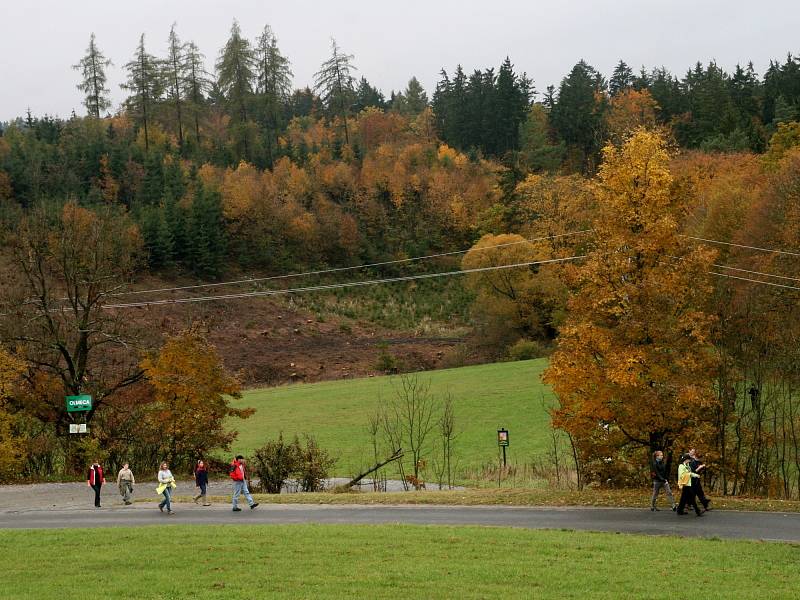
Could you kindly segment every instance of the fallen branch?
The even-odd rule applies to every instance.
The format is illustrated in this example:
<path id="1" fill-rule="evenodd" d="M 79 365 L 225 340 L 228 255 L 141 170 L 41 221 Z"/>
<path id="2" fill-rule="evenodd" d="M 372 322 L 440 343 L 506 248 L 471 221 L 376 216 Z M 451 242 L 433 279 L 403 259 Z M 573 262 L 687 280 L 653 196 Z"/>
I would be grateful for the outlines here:
<path id="1" fill-rule="evenodd" d="M 341 487 L 348 488 L 348 489 L 357 484 L 365 477 L 386 465 L 403 457 L 404 455 L 402 448 L 398 448 L 390 457 L 383 461 L 377 463 L 372 467 L 353 478 L 350 482 Z"/>

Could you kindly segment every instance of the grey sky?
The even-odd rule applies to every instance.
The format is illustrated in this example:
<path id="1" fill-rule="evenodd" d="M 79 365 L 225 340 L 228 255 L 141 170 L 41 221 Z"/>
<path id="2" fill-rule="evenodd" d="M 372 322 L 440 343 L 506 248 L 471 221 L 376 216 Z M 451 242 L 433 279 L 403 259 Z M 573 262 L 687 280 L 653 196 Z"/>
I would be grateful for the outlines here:
<path id="1" fill-rule="evenodd" d="M 663 65 L 681 75 L 697 61 L 714 59 L 726 70 L 752 59 L 760 75 L 773 57 L 783 60 L 788 52 L 800 53 L 800 4 L 795 0 L 726 1 L 722 0 L 604 0 L 517 1 L 507 0 L 409 0 L 394 2 L 344 0 L 319 2 L 268 2 L 252 0 L 138 0 L 127 2 L 116 0 L 0 0 L 0 121 L 23 115 L 28 106 L 37 116 L 45 113 L 67 116 L 72 109 L 83 115 L 80 92 L 75 88 L 78 74 L 70 68 L 83 54 L 92 30 L 102 51 L 115 63 L 108 72 L 115 109 L 123 97 L 119 84 L 125 78 L 122 67 L 131 57 L 142 32 L 151 53 L 163 55 L 170 26 L 175 21 L 182 40 L 194 40 L 207 58 L 209 69 L 228 35 L 233 18 L 238 18 L 244 34 L 253 40 L 267 22 L 277 34 L 282 51 L 291 59 L 297 88 L 313 83 L 313 73 L 327 56 L 332 35 L 346 52 L 354 54 L 358 71 L 386 93 L 404 87 L 410 76 L 416 75 L 430 95 L 442 66 L 451 72 L 458 62 L 468 70 L 496 66 L 509 54 L 519 71 L 527 71 L 539 91 L 557 83 L 580 57 L 608 75 L 620 57 L 634 67 Z"/>

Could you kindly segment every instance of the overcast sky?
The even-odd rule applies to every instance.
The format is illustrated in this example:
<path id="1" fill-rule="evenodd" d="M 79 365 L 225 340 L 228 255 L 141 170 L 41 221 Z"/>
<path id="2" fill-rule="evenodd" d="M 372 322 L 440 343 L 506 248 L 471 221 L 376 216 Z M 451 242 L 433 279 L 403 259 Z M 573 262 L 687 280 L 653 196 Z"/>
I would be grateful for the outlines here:
<path id="1" fill-rule="evenodd" d="M 69 67 L 82 57 L 92 31 L 101 49 L 115 64 L 107 71 L 115 109 L 122 99 L 123 65 L 130 59 L 142 32 L 149 52 L 163 56 L 170 25 L 175 22 L 182 41 L 195 40 L 211 66 L 227 37 L 233 18 L 238 19 L 244 34 L 252 40 L 269 23 L 278 37 L 280 48 L 292 61 L 295 88 L 311 84 L 319 64 L 328 56 L 331 35 L 354 58 L 358 71 L 386 93 L 403 87 L 414 74 L 431 94 L 441 68 L 451 71 L 460 62 L 467 71 L 497 65 L 509 54 L 518 71 L 526 71 L 539 91 L 558 82 L 581 57 L 608 76 L 620 57 L 634 67 L 663 65 L 681 75 L 697 61 L 715 60 L 724 69 L 752 60 L 761 75 L 771 59 L 784 59 L 788 52 L 800 53 L 800 2 L 796 0 L 673 0 L 668 2 L 648 0 L 447 0 L 280 2 L 248 0 L 103 0 L 0 0 L 0 121 L 23 115 L 28 106 L 34 114 L 68 116 L 71 110 L 84 114 L 81 94 L 75 87 L 79 75 Z"/>

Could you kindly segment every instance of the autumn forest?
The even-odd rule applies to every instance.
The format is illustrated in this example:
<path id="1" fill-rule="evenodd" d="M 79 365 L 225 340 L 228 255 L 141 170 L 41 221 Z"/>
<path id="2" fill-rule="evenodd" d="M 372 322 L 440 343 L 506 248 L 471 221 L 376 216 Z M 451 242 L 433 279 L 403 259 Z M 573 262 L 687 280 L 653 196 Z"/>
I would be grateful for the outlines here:
<path id="1" fill-rule="evenodd" d="M 123 295 L 141 289 L 202 286 L 185 292 L 187 299 L 231 293 L 204 286 L 253 277 L 265 280 L 235 289 L 240 294 L 312 285 L 274 277 L 314 271 L 318 295 L 347 282 L 464 271 L 456 277 L 396 288 L 396 294 L 417 297 L 414 319 L 459 322 L 472 355 L 488 360 L 550 357 L 544 379 L 558 395 L 552 423 L 569 441 L 578 483 L 609 481 L 628 486 L 648 478 L 646 455 L 659 448 L 671 454 L 696 444 L 714 467 L 707 484 L 718 493 L 800 497 L 800 58 L 788 54 L 757 74 L 751 63 L 727 72 L 713 62 L 688 65 L 684 74 L 620 63 L 606 75 L 580 59 L 557 85 L 543 85 L 501 55 L 496 66 L 443 65 L 434 90 L 426 90 L 411 73 L 405 90 L 384 92 L 357 69 L 358 59 L 333 40 L 311 87 L 294 87 L 291 58 L 281 52 L 279 36 L 267 25 L 256 39 L 247 39 L 234 21 L 224 48 L 203 50 L 171 28 L 160 41 L 142 38 L 120 68 L 102 53 L 102 31 L 91 35 L 84 56 L 74 57 L 76 81 L 86 112 L 65 118 L 28 114 L 0 125 L 0 429 L 0 480 L 74 473 L 101 449 L 112 466 L 125 453 L 154 464 L 164 456 L 183 468 L 196 456 L 229 447 L 233 434 L 225 422 L 251 414 L 228 404 L 243 383 L 227 369 L 196 316 L 184 313 L 179 327 L 164 334 L 128 310 L 168 297 Z M 63 410 L 64 395 L 93 394 L 92 435 L 76 440 L 67 433 L 76 416 Z M 125 72 L 124 104 L 112 107 L 107 77 L 113 67 Z"/>

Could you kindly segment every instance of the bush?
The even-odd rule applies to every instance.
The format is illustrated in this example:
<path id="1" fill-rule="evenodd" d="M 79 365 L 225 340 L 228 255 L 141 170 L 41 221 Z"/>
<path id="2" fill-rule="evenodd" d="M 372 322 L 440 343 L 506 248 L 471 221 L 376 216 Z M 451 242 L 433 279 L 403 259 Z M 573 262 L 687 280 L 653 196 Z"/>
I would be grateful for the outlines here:
<path id="1" fill-rule="evenodd" d="M 259 479 L 258 491 L 279 495 L 285 482 L 291 478 L 297 479 L 303 491 L 318 491 L 324 488 L 323 483 L 336 461 L 328 452 L 320 448 L 313 436 L 305 435 L 305 446 L 301 445 L 297 435 L 291 443 L 286 443 L 280 433 L 278 440 L 269 442 L 255 451 L 252 461 L 253 470 Z"/>
<path id="2" fill-rule="evenodd" d="M 382 350 L 378 357 L 375 365 L 375 369 L 384 373 L 397 373 L 399 369 L 397 358 L 385 350 Z"/>
<path id="3" fill-rule="evenodd" d="M 296 437 L 294 442 L 297 446 L 298 465 L 296 465 L 295 474 L 303 491 L 308 492 L 321 491 L 324 487 L 324 481 L 337 460 L 330 456 L 328 452 L 320 448 L 312 436 L 305 436 L 306 448 L 301 448 Z"/>
<path id="4" fill-rule="evenodd" d="M 285 482 L 296 468 L 298 462 L 299 444 L 297 438 L 291 443 L 285 443 L 281 433 L 277 441 L 270 441 L 254 452 L 252 463 L 254 471 L 259 479 L 259 491 L 272 494 L 279 494 Z"/>
<path id="5" fill-rule="evenodd" d="M 530 340 L 520 339 L 507 350 L 508 359 L 512 361 L 526 360 L 544 357 L 548 355 L 549 351 L 546 345 L 538 341 Z"/>

